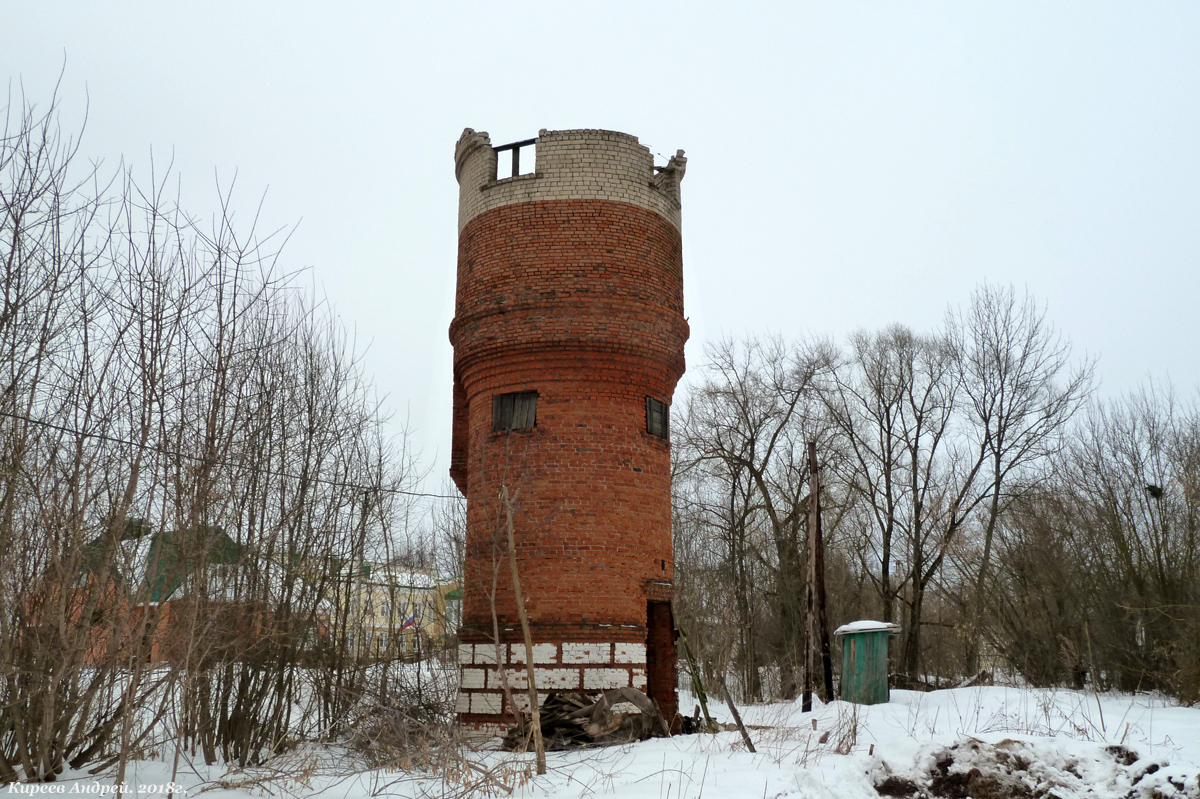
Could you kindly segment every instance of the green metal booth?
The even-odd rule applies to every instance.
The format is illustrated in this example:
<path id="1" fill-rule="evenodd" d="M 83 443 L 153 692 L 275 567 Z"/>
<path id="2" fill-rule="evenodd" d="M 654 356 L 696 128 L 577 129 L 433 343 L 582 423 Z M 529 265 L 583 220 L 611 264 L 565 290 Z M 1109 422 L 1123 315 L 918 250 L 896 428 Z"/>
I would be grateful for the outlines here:
<path id="1" fill-rule="evenodd" d="M 835 630 L 834 635 L 842 641 L 841 697 L 844 701 L 867 705 L 889 702 L 888 669 L 888 650 L 889 638 L 899 634 L 899 625 L 879 621 L 863 620 L 844 625 Z"/>

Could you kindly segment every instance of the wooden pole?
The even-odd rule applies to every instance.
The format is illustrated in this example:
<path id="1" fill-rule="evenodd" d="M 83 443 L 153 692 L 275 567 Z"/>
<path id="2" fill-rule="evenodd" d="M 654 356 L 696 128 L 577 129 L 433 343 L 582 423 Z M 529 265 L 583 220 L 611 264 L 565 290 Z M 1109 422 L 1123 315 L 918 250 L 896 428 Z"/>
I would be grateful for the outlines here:
<path id="1" fill-rule="evenodd" d="M 718 674 L 725 697 L 727 705 L 735 721 L 736 725 L 747 748 L 750 753 L 756 753 L 756 749 L 750 737 L 729 691 L 724 673 L 723 672 Z"/>
<path id="2" fill-rule="evenodd" d="M 544 745 L 540 723 L 540 711 L 535 680 L 533 649 L 530 629 L 522 592 L 516 558 L 512 506 L 508 493 L 507 486 L 502 486 L 502 493 L 505 515 L 505 525 L 507 534 L 510 564 L 517 607 L 523 634 L 526 656 L 527 676 L 533 738 L 535 746 L 537 774 L 544 775 L 547 769 Z"/>
<path id="3" fill-rule="evenodd" d="M 706 694 L 698 667 L 689 647 L 686 634 L 675 612 L 672 600 L 671 605 L 671 615 L 679 635 L 679 640 L 683 645 L 684 651 L 692 676 L 693 687 L 702 710 L 709 732 L 715 734 L 717 730 L 715 724 L 708 711 Z"/>
<path id="4" fill-rule="evenodd" d="M 810 712 L 812 708 L 812 690 L 814 681 L 816 632 L 815 591 L 817 564 L 817 542 L 819 519 L 819 480 L 815 466 L 816 461 L 815 442 L 808 443 L 809 478 L 810 491 L 808 501 L 806 592 L 806 625 L 804 639 L 804 648 L 805 670 L 802 703 L 802 712 Z"/>
<path id="5" fill-rule="evenodd" d="M 824 701 L 828 702 L 834 700 L 833 685 L 833 671 L 829 627 L 827 619 L 824 552 L 818 467 L 815 442 L 809 442 L 809 466 L 811 475 L 810 502 L 816 507 L 815 544 L 816 556 L 815 565 L 817 616 L 818 632 L 823 670 Z"/>

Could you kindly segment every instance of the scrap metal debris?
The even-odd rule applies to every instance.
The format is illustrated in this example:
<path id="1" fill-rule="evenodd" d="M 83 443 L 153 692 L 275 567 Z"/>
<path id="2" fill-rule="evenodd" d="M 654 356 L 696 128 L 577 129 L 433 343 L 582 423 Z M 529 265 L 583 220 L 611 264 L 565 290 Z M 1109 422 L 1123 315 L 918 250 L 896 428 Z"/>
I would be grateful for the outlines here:
<path id="1" fill-rule="evenodd" d="M 669 736 L 669 729 L 656 704 L 645 694 L 630 686 L 594 694 L 565 692 L 549 694 L 540 707 L 540 725 L 547 752 L 589 746 L 605 746 Z M 509 729 L 502 742 L 502 747 L 512 752 L 527 748 L 531 732 L 529 717 L 523 716 L 518 724 Z"/>

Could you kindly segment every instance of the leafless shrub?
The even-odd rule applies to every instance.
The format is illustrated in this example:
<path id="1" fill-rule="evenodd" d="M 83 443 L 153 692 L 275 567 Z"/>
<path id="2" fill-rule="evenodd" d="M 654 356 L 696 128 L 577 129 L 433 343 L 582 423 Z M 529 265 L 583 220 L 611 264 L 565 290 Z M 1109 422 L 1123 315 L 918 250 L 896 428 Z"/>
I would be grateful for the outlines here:
<path id="1" fill-rule="evenodd" d="M 55 104 L 41 113 L 23 99 L 9 102 L 0 148 L 0 262 L 4 291 L 0 330 L 0 781 L 51 779 L 64 768 L 116 766 L 119 782 L 129 756 L 145 746 L 200 753 L 207 762 L 260 763 L 305 735 L 337 735 L 366 691 L 356 594 L 367 563 L 391 558 L 415 468 L 402 445 L 388 438 L 358 355 L 334 315 L 306 297 L 278 266 L 276 238 L 235 222 L 229 190 L 222 192 L 212 224 L 201 224 L 168 199 L 162 173 L 142 183 L 124 166 L 102 179 L 100 167 L 75 174 L 76 140 L 59 132 Z M 159 740 L 165 719 L 173 729 L 173 741 Z"/>
<path id="2" fill-rule="evenodd" d="M 347 744 L 369 768 L 414 769 L 425 771 L 437 770 L 446 749 L 457 749 L 460 743 L 455 736 L 447 706 L 425 701 L 420 697 L 412 697 L 407 701 L 394 701 L 388 704 L 374 704 L 358 709 Z"/>

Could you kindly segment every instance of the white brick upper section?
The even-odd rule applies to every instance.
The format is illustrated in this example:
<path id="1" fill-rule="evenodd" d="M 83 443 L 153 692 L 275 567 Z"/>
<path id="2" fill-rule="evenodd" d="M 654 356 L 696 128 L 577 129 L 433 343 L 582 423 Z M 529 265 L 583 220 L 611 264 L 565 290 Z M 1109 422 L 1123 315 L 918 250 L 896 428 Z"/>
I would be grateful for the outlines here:
<path id="1" fill-rule="evenodd" d="M 497 180 L 497 155 L 487 134 L 467 128 L 459 140 L 455 153 L 456 176 L 460 185 L 459 230 L 478 215 L 506 205 L 535 201 L 584 199 L 607 200 L 627 203 L 655 212 L 680 229 L 680 206 L 679 183 L 684 175 L 687 160 L 680 149 L 662 171 L 655 172 L 652 153 L 633 136 L 619 132 L 600 130 L 541 131 L 536 141 L 535 173 Z"/>

